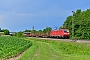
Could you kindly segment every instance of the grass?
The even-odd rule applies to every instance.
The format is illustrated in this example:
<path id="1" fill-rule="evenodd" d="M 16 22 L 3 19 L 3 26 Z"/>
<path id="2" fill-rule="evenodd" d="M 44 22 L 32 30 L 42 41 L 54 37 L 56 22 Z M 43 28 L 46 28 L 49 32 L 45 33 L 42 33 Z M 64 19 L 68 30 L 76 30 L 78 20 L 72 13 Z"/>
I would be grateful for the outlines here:
<path id="1" fill-rule="evenodd" d="M 49 44 L 42 42 L 39 41 L 37 42 L 34 41 L 34 45 L 31 46 L 33 47 L 31 47 L 25 52 L 23 54 L 19 60 L 43 60 L 41 59 L 46 60 L 53 60 L 54 59 L 55 60 L 57 58 L 58 59 L 57 57 L 59 57 L 58 54 L 54 53 L 54 52 L 51 48 L 50 46 L 49 48 Z M 55 58 L 55 57 L 56 57 L 56 58 Z"/>
<path id="2" fill-rule="evenodd" d="M 57 41 L 53 41 L 49 40 L 50 41 L 40 39 L 30 38 L 28 39 L 26 39 L 32 41 L 33 45 L 26 51 L 23 53 L 19 60 L 90 60 L 90 44 L 84 44 L 80 43 L 68 42 Z"/>

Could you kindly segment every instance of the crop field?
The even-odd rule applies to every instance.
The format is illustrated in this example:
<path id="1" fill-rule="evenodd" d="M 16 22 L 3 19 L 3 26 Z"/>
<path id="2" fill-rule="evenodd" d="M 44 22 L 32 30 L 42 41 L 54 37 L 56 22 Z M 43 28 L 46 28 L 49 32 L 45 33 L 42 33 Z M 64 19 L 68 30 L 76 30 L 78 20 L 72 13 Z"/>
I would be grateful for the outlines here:
<path id="1" fill-rule="evenodd" d="M 57 41 L 48 40 L 38 39 L 32 38 L 28 38 L 26 39 L 32 41 L 32 45 L 29 49 L 25 51 L 19 59 L 20 60 L 90 60 L 90 44 L 80 43 L 71 42 Z"/>
<path id="2" fill-rule="evenodd" d="M 14 37 L 10 37 L 0 36 L 0 60 L 3 59 L 10 58 L 17 55 L 21 53 L 31 46 L 33 44 L 31 42 L 26 40 Z"/>

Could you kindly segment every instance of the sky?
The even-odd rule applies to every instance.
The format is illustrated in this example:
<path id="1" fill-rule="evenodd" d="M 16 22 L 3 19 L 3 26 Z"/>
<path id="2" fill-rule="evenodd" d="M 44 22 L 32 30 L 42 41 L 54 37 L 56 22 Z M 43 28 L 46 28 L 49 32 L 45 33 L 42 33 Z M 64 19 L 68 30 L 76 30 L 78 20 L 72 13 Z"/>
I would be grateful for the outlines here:
<path id="1" fill-rule="evenodd" d="M 3 29 L 7 29 L 11 31 L 12 32 L 19 31 L 23 31 L 27 29 L 32 30 L 32 26 L 34 26 L 36 30 L 41 30 L 47 27 L 52 27 L 50 28 L 55 29 L 55 27 L 58 27 L 58 29 L 61 25 L 62 27 L 62 25 L 68 16 L 72 15 L 72 10 L 76 11 L 77 9 L 81 9 L 82 11 L 90 8 L 90 0 L 0 0 L 0 28 Z"/>

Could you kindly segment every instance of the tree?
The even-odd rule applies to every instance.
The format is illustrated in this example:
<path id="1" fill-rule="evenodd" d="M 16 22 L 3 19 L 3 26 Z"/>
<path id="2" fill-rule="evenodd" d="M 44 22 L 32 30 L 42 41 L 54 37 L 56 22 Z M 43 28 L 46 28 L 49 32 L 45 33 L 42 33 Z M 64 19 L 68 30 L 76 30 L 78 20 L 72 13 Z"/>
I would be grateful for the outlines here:
<path id="1" fill-rule="evenodd" d="M 43 32 L 48 35 L 49 35 L 52 29 L 51 27 L 46 27 L 46 29 L 43 29 Z"/>
<path id="2" fill-rule="evenodd" d="M 18 32 L 17 32 L 15 36 L 18 37 L 26 37 L 24 36 L 22 31 Z"/>
<path id="3" fill-rule="evenodd" d="M 31 32 L 31 30 L 27 30 L 26 28 L 25 32 Z"/>
<path id="4" fill-rule="evenodd" d="M 5 35 L 9 35 L 9 30 L 7 29 L 3 29 L 5 30 L 1 30 L 2 33 L 3 31 Z"/>
<path id="5" fill-rule="evenodd" d="M 0 27 L 0 31 L 1 33 L 1 29 Z"/>
<path id="6" fill-rule="evenodd" d="M 43 29 L 43 32 L 46 33 L 47 32 L 46 29 Z"/>
<path id="7" fill-rule="evenodd" d="M 74 16 L 68 16 L 66 20 L 63 25 L 64 27 L 69 28 L 70 32 L 70 37 L 72 37 L 72 19 L 74 19 L 74 36 L 77 40 L 77 38 L 82 39 L 90 39 L 90 9 L 84 10 L 86 11 L 82 11 L 79 9 L 77 10 L 76 11 L 73 15 Z"/>
<path id="8" fill-rule="evenodd" d="M 34 34 L 36 33 L 36 30 L 32 30 L 31 33 Z"/>
<path id="9" fill-rule="evenodd" d="M 41 30 L 38 31 L 40 34 L 44 32 Z"/>

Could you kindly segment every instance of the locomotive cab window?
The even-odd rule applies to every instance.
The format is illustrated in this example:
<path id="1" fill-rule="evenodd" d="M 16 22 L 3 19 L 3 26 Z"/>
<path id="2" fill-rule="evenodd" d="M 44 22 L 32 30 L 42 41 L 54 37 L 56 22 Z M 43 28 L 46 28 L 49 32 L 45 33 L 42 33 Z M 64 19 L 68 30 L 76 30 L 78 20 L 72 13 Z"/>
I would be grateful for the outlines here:
<path id="1" fill-rule="evenodd" d="M 64 32 L 69 32 L 69 30 L 64 30 Z"/>

